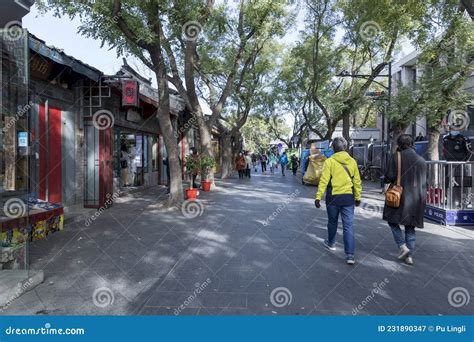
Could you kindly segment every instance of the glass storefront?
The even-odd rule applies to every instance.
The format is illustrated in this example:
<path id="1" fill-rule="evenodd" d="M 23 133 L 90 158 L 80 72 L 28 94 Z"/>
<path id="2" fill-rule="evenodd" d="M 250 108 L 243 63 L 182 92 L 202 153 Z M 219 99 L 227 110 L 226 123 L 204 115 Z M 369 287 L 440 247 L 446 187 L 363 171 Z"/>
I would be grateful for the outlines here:
<path id="1" fill-rule="evenodd" d="M 30 181 L 29 174 L 30 162 L 34 157 L 30 147 L 29 113 L 32 105 L 29 101 L 28 87 L 29 83 L 28 51 L 28 35 L 25 29 L 16 28 L 13 32 L 11 28 L 7 30 L 0 30 L 0 172 L 0 224 L 0 272 L 17 271 L 14 275 L 18 281 L 22 281 L 21 276 L 28 277 L 28 242 L 34 238 L 33 234 L 37 231 L 29 222 L 30 204 L 29 197 Z M 9 277 L 0 277 L 6 280 L 11 278 L 12 272 Z"/>
<path id="2" fill-rule="evenodd" d="M 158 137 L 145 134 L 133 132 L 123 128 L 115 128 L 114 137 L 114 177 L 120 178 L 120 186 L 141 186 L 145 185 L 145 178 L 147 174 L 158 170 Z"/>

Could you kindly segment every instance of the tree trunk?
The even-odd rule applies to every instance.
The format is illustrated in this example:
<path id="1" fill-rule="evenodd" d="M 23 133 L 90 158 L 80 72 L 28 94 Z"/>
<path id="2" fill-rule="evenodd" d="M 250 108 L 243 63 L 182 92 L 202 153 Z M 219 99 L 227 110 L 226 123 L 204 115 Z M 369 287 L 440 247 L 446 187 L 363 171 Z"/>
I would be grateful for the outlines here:
<path id="1" fill-rule="evenodd" d="M 427 152 L 426 153 L 427 160 L 434 161 L 440 160 L 439 159 L 439 142 L 440 132 L 438 128 L 433 128 L 429 127 L 427 130 L 428 140 Z"/>
<path id="2" fill-rule="evenodd" d="M 178 205 L 183 202 L 182 170 L 179 161 L 179 150 L 177 140 L 175 136 L 170 116 L 169 87 L 166 72 L 163 63 L 159 62 L 161 56 L 152 56 L 155 60 L 155 65 L 159 65 L 156 74 L 160 101 L 158 111 L 157 117 L 163 138 L 168 157 L 168 166 L 170 169 L 170 196 L 168 202 L 169 205 Z"/>
<path id="3" fill-rule="evenodd" d="M 231 176 L 233 169 L 233 161 L 232 140 L 232 136 L 229 134 L 222 137 L 222 154 L 221 175 L 221 179 L 225 179 Z"/>
<path id="4" fill-rule="evenodd" d="M 343 114 L 343 137 L 345 138 L 349 145 L 350 145 L 350 116 L 349 112 Z"/>

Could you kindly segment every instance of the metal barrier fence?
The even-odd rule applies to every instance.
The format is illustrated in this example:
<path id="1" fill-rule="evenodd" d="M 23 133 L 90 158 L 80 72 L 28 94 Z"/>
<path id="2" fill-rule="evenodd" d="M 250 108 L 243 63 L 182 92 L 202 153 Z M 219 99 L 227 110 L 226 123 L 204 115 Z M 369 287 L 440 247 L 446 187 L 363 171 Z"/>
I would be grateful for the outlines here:
<path id="1" fill-rule="evenodd" d="M 354 146 L 352 149 L 352 156 L 356 161 L 358 165 L 362 166 L 366 166 L 369 162 L 368 157 L 368 147 L 369 146 L 366 145 L 362 146 Z"/>
<path id="2" fill-rule="evenodd" d="M 473 169 L 474 162 L 459 162 L 437 161 L 427 161 L 427 204 L 434 207 L 449 210 L 467 210 L 472 209 L 473 189 L 472 185 Z"/>
<path id="3" fill-rule="evenodd" d="M 371 161 L 371 165 L 377 167 L 382 168 L 383 164 L 382 162 L 384 155 L 385 157 L 386 161 L 390 151 L 390 145 L 383 144 L 379 145 L 374 145 L 372 146 Z"/>

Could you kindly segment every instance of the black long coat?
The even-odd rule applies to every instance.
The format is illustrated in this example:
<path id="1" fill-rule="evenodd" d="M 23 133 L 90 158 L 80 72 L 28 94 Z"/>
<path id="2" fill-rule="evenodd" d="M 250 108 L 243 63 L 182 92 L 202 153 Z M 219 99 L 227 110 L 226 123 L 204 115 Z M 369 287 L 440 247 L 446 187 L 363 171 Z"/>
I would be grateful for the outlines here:
<path id="1" fill-rule="evenodd" d="M 416 153 L 414 149 L 411 148 L 401 151 L 401 185 L 403 189 L 400 206 L 399 208 L 394 208 L 384 205 L 383 219 L 390 223 L 413 226 L 423 228 L 423 222 L 426 200 L 426 163 L 424 159 Z M 397 155 L 393 154 L 389 162 L 385 177 L 385 182 L 395 183 L 397 175 Z"/>

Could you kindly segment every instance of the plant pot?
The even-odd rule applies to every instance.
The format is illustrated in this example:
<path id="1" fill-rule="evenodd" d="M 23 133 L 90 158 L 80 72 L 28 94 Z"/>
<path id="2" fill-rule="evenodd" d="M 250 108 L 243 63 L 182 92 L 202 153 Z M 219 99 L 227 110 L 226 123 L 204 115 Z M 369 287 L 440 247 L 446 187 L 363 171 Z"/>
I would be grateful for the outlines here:
<path id="1" fill-rule="evenodd" d="M 198 189 L 194 188 L 190 188 L 185 190 L 186 195 L 185 196 L 187 200 L 193 200 L 197 199 L 197 197 Z"/>
<path id="2" fill-rule="evenodd" d="M 207 180 L 203 181 L 201 183 L 203 191 L 208 192 L 211 190 L 211 181 Z"/>

